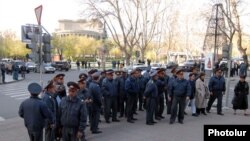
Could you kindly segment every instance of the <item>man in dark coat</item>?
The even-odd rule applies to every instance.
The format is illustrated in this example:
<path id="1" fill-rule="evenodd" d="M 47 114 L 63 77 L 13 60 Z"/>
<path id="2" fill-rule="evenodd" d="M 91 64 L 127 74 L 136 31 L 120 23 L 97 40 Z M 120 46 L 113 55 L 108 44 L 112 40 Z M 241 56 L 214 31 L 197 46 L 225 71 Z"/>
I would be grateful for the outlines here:
<path id="1" fill-rule="evenodd" d="M 172 85 L 170 89 L 170 99 L 169 99 L 170 101 L 172 96 L 173 100 L 171 110 L 170 124 L 172 124 L 174 123 L 178 112 L 178 121 L 179 123 L 183 124 L 184 116 L 184 112 L 186 100 L 188 100 L 191 94 L 190 93 L 190 86 L 189 82 L 186 79 L 185 80 L 183 75 L 184 75 L 182 70 L 179 70 L 175 73 L 177 74 L 177 78 L 174 80 Z M 178 108 L 178 111 L 177 110 Z"/>
<path id="2" fill-rule="evenodd" d="M 102 132 L 98 130 L 98 126 L 100 117 L 100 113 L 102 104 L 102 96 L 101 89 L 99 83 L 100 73 L 99 71 L 92 74 L 92 80 L 94 80 L 90 83 L 89 88 L 89 93 L 93 99 L 91 100 L 93 100 L 92 104 L 91 119 L 91 125 L 90 129 L 94 135 L 95 134 L 102 133 Z"/>
<path id="3" fill-rule="evenodd" d="M 157 87 L 158 91 L 156 102 L 155 118 L 155 119 L 160 120 L 164 118 L 166 118 L 161 114 L 163 114 L 164 108 L 164 95 L 166 83 L 165 78 L 165 69 L 158 69 L 158 78 L 156 82 Z"/>
<path id="4" fill-rule="evenodd" d="M 42 99 L 45 103 L 47 106 L 49 110 L 52 114 L 54 118 L 54 123 L 55 127 L 52 128 L 47 120 L 47 123 L 46 121 L 45 134 L 45 141 L 53 141 L 60 138 L 60 136 L 58 134 L 59 129 L 58 129 L 60 117 L 59 119 L 58 106 L 58 104 L 56 100 L 56 88 L 53 82 L 54 81 L 50 81 L 44 89 L 45 91 L 42 97 Z"/>
<path id="5" fill-rule="evenodd" d="M 128 107 L 127 105 L 127 122 L 131 123 L 135 123 L 134 122 L 133 120 L 137 120 L 137 119 L 133 117 L 133 112 L 135 105 L 134 106 L 136 99 L 136 97 L 139 92 L 139 86 L 137 79 L 139 75 L 139 72 L 136 70 L 132 70 L 131 72 L 131 76 L 126 79 L 125 84 L 125 90 L 128 98 L 127 103 Z"/>
<path id="6" fill-rule="evenodd" d="M 223 76 L 222 75 L 222 70 L 220 69 L 216 69 L 215 72 L 215 76 L 211 77 L 209 82 L 209 86 L 210 96 L 206 110 L 208 114 L 209 112 L 210 114 L 210 110 L 212 105 L 217 98 L 217 114 L 220 115 L 225 115 L 222 112 L 222 99 L 226 88 L 225 87 L 225 80 Z"/>
<path id="7" fill-rule="evenodd" d="M 173 68 L 171 71 L 172 75 L 169 79 L 167 86 L 168 97 L 167 104 L 167 114 L 171 114 L 171 110 L 172 102 L 173 99 L 170 94 L 170 90 L 174 81 L 175 81 L 177 77 L 176 74 L 176 70 L 177 72 L 176 68 Z"/>
<path id="8" fill-rule="evenodd" d="M 47 106 L 46 105 L 38 96 L 41 92 L 42 91 L 42 87 L 39 84 L 35 83 L 31 83 L 28 87 L 28 91 L 30 92 L 31 96 L 30 98 L 22 102 L 19 108 L 19 116 L 23 118 L 24 118 L 25 125 L 28 131 L 30 141 L 43 141 L 43 129 L 45 126 L 45 121 L 47 118 L 49 126 L 53 128 L 54 124 L 53 123 L 53 117 L 51 112 L 49 111 Z"/>
<path id="9" fill-rule="evenodd" d="M 144 99 L 146 99 L 147 106 L 146 107 L 146 124 L 149 125 L 154 125 L 152 124 L 157 123 L 153 120 L 153 116 L 156 109 L 156 102 L 158 95 L 158 90 L 156 82 L 158 78 L 157 71 L 155 70 L 150 73 L 151 78 L 147 84 L 146 87 L 144 94 Z"/>
<path id="10" fill-rule="evenodd" d="M 85 138 L 84 131 L 86 127 L 87 115 L 86 107 L 85 103 L 82 103 L 80 99 L 77 96 L 77 92 L 79 89 L 79 87 L 77 83 L 73 82 L 68 82 L 67 85 L 69 89 L 68 90 L 68 96 L 64 97 L 61 102 L 60 104 L 59 111 L 61 120 L 60 121 L 63 128 L 62 129 L 62 137 L 64 141 L 79 141 L 77 140 L 85 141 Z"/>

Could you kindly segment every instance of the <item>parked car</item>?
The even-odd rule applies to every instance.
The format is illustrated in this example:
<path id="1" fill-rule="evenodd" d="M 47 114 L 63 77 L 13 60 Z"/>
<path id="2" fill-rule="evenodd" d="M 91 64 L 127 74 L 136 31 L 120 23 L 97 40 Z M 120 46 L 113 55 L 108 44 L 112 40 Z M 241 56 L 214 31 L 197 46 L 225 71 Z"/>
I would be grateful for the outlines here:
<path id="1" fill-rule="evenodd" d="M 34 62 L 26 62 L 25 64 L 27 74 L 28 73 L 32 71 L 34 72 L 37 66 Z"/>
<path id="2" fill-rule="evenodd" d="M 178 64 L 174 62 L 170 62 L 166 64 L 166 68 L 168 69 L 177 68 L 178 66 Z"/>
<path id="3" fill-rule="evenodd" d="M 182 70 L 183 68 L 183 71 L 190 72 L 192 68 L 196 66 L 197 64 L 195 60 L 188 60 L 186 61 L 185 61 L 181 67 Z"/>
<path id="4" fill-rule="evenodd" d="M 71 67 L 70 63 L 66 61 L 56 61 L 52 63 L 52 66 L 56 68 L 56 70 L 63 70 L 68 71 Z"/>
<path id="5" fill-rule="evenodd" d="M 55 67 L 52 66 L 51 63 L 44 63 L 42 66 L 42 73 L 55 73 L 56 70 Z M 41 67 L 37 66 L 35 72 L 39 72 L 40 68 Z"/>
<path id="6" fill-rule="evenodd" d="M 153 63 L 150 65 L 152 70 L 154 70 L 160 68 L 166 68 L 164 67 L 163 66 L 163 65 L 159 63 Z"/>

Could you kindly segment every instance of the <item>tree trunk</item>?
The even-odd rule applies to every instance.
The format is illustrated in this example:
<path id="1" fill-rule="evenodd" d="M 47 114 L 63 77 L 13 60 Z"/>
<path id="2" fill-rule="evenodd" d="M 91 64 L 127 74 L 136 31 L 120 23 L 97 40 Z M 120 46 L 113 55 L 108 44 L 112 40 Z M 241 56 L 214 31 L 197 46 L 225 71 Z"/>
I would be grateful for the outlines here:
<path id="1" fill-rule="evenodd" d="M 145 59 L 145 49 L 141 49 L 141 60 L 144 61 Z"/>
<path id="2" fill-rule="evenodd" d="M 131 55 L 127 53 L 125 53 L 126 66 L 129 66 L 130 64 Z"/>

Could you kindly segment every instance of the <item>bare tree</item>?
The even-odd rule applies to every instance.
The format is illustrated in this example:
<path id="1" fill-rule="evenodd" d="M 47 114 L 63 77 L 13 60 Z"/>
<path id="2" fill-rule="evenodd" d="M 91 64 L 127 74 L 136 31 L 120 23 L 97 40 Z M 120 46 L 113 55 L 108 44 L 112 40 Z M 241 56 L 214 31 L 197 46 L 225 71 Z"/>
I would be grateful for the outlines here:
<path id="1" fill-rule="evenodd" d="M 132 56 L 133 50 L 139 39 L 140 38 L 138 29 L 139 19 L 139 10 L 140 0 L 130 0 L 126 1 L 116 0 L 88 0 L 86 4 L 88 5 L 89 14 L 93 19 L 93 17 L 102 19 L 106 25 L 110 34 L 111 34 L 113 40 L 122 51 L 124 52 L 126 60 L 126 65 L 130 65 L 130 59 Z"/>

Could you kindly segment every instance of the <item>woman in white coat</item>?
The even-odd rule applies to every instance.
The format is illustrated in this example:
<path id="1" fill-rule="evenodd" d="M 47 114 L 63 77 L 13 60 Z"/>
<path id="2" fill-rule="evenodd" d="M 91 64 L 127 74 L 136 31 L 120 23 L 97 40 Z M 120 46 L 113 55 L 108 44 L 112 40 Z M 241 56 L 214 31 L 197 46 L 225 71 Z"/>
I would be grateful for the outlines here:
<path id="1" fill-rule="evenodd" d="M 205 77 L 205 73 L 201 72 L 199 77 L 196 81 L 196 90 L 195 99 L 196 113 L 199 115 L 201 113 L 205 115 L 206 115 L 205 110 L 207 102 L 207 100 L 209 96 L 209 92 L 208 88 L 205 83 L 204 81 Z"/>

